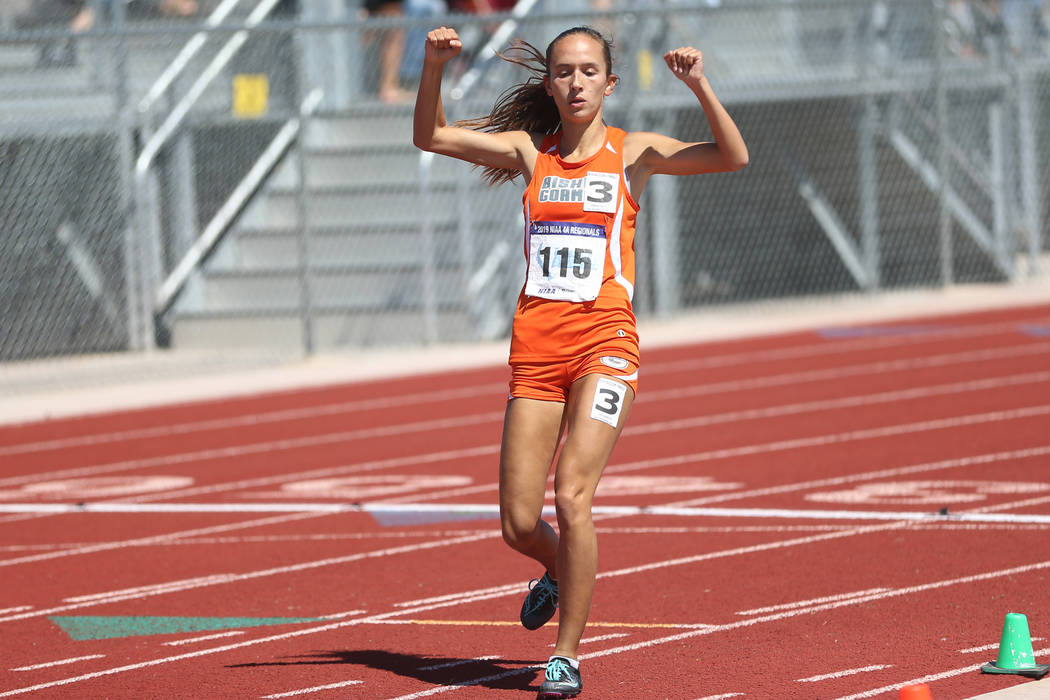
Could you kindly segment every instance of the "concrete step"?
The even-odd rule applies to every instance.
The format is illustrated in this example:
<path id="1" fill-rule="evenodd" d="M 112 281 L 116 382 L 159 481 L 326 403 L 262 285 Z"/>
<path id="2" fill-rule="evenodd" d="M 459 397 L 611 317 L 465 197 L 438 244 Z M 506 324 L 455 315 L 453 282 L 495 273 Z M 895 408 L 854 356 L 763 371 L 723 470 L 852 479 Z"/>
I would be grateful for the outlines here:
<path id="1" fill-rule="evenodd" d="M 6 79 L 8 71 L 25 69 L 34 67 L 38 61 L 39 51 L 33 44 L 20 43 L 18 44 L 6 44 L 0 45 L 0 71 L 4 71 L 2 76 Z"/>
<path id="2" fill-rule="evenodd" d="M 56 67 L 40 67 L 35 61 L 40 47 L 28 45 L 33 54 L 32 62 L 21 69 L 0 71 L 0 119 L 4 129 L 54 121 L 113 119 L 116 115 L 116 65 L 112 50 L 98 45 L 82 45 L 78 47 L 76 64 L 70 66 Z M 181 47 L 180 43 L 166 48 L 145 47 L 129 52 L 127 84 L 131 102 L 136 103 L 154 83 Z M 208 88 L 194 107 L 195 113 L 228 113 L 232 107 L 232 93 L 229 76 L 219 76 Z M 183 90 L 188 87 L 210 57 L 204 51 L 186 70 Z"/>
<path id="3" fill-rule="evenodd" d="M 407 266 L 401 269 L 363 271 L 339 268 L 330 268 L 310 271 L 311 303 L 321 309 L 336 309 L 344 311 L 365 311 L 418 310 L 424 307 L 423 266 Z M 257 270 L 253 271 L 226 271 L 206 274 L 202 292 L 202 312 L 261 312 L 265 313 L 293 311 L 299 308 L 301 283 L 295 270 Z M 466 285 L 459 270 L 452 268 L 434 269 L 434 303 L 441 307 L 457 307 L 463 303 Z"/>
<path id="4" fill-rule="evenodd" d="M 312 266 L 332 265 L 361 270 L 374 270 L 423 265 L 426 254 L 419 225 L 411 229 L 376 231 L 357 231 L 350 229 L 323 229 L 309 232 L 309 261 Z M 299 232 L 293 229 L 271 231 L 240 231 L 228 243 L 230 250 L 212 270 L 231 270 L 292 269 L 299 264 Z M 454 222 L 446 222 L 432 230 L 431 258 L 436 265 L 455 265 L 462 256 L 460 252 L 459 232 Z M 479 222 L 477 226 L 494 226 L 499 222 Z"/>
<path id="5" fill-rule="evenodd" d="M 314 227 L 337 227 L 346 225 L 407 228 L 418 224 L 422 215 L 419 187 L 412 183 L 397 191 L 387 187 L 335 188 L 308 191 L 305 195 L 309 226 Z M 242 227 L 261 230 L 289 229 L 297 226 L 299 218 L 299 193 L 294 191 L 279 190 L 269 192 L 249 206 L 241 222 Z M 457 215 L 458 201 L 447 185 L 435 185 L 430 191 L 428 215 L 436 221 L 450 220 Z"/>
<path id="6" fill-rule="evenodd" d="M 305 142 L 310 149 L 342 148 L 356 146 L 373 146 L 382 144 L 408 146 L 412 144 L 412 107 L 400 105 L 375 108 L 360 108 L 349 114 L 322 114 L 310 119 L 307 125 Z"/>
<path id="7" fill-rule="evenodd" d="M 418 182 L 421 151 L 403 143 L 391 146 L 381 145 L 364 145 L 357 147 L 341 147 L 322 150 L 310 150 L 305 153 L 308 187 L 317 189 L 374 185 L 378 179 L 391 183 L 413 184 Z M 450 158 L 439 157 L 433 160 L 430 172 L 431 183 L 453 183 L 460 176 L 467 177 L 471 186 L 477 186 L 477 176 L 469 172 L 470 166 Z M 276 190 L 297 188 L 299 183 L 299 161 L 294 155 L 285 160 L 278 168 L 270 182 L 272 188 Z"/>
<path id="8" fill-rule="evenodd" d="M 298 314 L 285 312 L 262 315 L 211 314 L 205 313 L 180 315 L 174 322 L 171 336 L 172 346 L 181 349 L 250 348 L 264 348 L 275 351 L 296 351 L 302 347 L 303 323 Z M 318 311 L 312 316 L 313 334 L 316 351 L 344 350 L 374 346 L 418 346 L 427 342 L 425 317 L 420 310 L 388 311 L 381 315 L 362 313 Z M 459 342 L 473 337 L 465 312 L 453 311 L 437 313 L 435 328 L 437 337 L 428 340 Z"/>
<path id="9" fill-rule="evenodd" d="M 83 65 L 44 68 L 36 67 L 35 58 L 32 63 L 19 69 L 0 72 L 0 94 L 4 95 L 5 99 L 41 95 L 63 95 L 84 94 L 98 91 L 94 78 L 94 71 Z"/>
<path id="10" fill-rule="evenodd" d="M 82 95 L 50 95 L 31 97 L 6 97 L 0 100 L 0 132 L 5 133 L 16 131 L 30 131 L 55 135 L 56 122 L 70 123 L 77 122 L 106 122 L 112 128 L 112 120 L 116 113 L 113 96 L 108 94 L 84 94 Z"/>

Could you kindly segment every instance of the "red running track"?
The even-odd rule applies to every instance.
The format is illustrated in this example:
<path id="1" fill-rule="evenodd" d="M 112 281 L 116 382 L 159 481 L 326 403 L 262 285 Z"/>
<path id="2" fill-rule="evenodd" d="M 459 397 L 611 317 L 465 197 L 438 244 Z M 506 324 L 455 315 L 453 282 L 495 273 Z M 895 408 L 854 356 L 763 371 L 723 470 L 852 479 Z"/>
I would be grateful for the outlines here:
<path id="1" fill-rule="evenodd" d="M 639 398 L 596 497 L 601 569 L 582 657 L 586 698 L 896 698 L 906 683 L 926 682 L 937 700 L 969 697 L 1033 680 L 980 674 L 979 665 L 996 658 L 1005 613 L 1027 614 L 1037 661 L 1050 654 L 1050 550 L 1050 305 L 647 350 Z M 527 633 L 516 621 L 528 580 L 543 573 L 501 543 L 496 516 L 496 463 L 508 371 L 493 367 L 0 428 L 0 568 L 2 572 L 0 698 L 532 698 L 556 634 L 555 624 Z"/>

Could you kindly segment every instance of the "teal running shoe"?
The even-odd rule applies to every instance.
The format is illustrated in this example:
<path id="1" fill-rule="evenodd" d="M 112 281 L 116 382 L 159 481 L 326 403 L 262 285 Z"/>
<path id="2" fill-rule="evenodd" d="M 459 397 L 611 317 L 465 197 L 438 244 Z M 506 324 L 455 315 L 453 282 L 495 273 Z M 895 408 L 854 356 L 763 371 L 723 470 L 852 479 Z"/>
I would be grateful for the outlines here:
<path id="1" fill-rule="evenodd" d="M 521 608 L 520 619 L 523 626 L 529 630 L 535 630 L 542 626 L 553 617 L 558 605 L 558 584 L 550 578 L 548 571 L 544 575 L 541 579 L 533 579 L 529 586 L 530 590 Z"/>
<path id="2" fill-rule="evenodd" d="M 548 661 L 545 674 L 545 679 L 540 688 L 537 700 L 555 700 L 565 698 L 575 698 L 582 690 L 582 680 L 580 671 L 572 666 L 567 659 L 555 656 Z"/>

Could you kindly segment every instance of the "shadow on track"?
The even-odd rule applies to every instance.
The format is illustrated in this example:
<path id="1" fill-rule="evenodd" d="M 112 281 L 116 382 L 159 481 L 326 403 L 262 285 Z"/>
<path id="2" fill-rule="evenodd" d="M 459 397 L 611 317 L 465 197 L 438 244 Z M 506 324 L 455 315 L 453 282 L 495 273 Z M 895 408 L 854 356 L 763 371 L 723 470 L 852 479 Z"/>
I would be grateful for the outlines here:
<path id="1" fill-rule="evenodd" d="M 228 668 L 346 664 L 366 666 L 373 669 L 386 671 L 434 685 L 455 686 L 476 686 L 493 689 L 536 692 L 539 686 L 535 676 L 544 666 L 543 662 L 514 660 L 470 659 L 404 654 L 382 650 L 334 650 L 317 652 L 276 660 L 232 665 Z"/>

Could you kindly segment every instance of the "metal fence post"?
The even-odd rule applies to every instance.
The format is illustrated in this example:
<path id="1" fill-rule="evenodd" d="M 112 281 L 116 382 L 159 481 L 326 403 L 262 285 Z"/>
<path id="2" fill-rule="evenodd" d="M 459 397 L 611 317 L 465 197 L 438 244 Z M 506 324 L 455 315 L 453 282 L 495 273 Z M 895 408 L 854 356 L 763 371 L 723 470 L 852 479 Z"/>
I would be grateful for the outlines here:
<path id="1" fill-rule="evenodd" d="M 1017 112 L 1020 159 L 1020 179 L 1022 211 L 1021 219 L 1027 241 L 1027 252 L 1029 257 L 1028 277 L 1036 277 L 1041 271 L 1041 257 L 1042 245 L 1041 241 L 1042 223 L 1040 193 L 1041 189 L 1040 174 L 1038 164 L 1039 157 L 1032 103 L 1032 79 L 1027 64 L 1021 64 L 1017 84 Z"/>
<path id="2" fill-rule="evenodd" d="M 938 146 L 938 183 L 939 211 L 940 279 L 942 286 L 950 286 L 953 282 L 952 217 L 949 204 L 950 174 L 950 157 L 948 137 L 949 120 L 946 67 L 947 37 L 945 28 L 948 17 L 947 8 L 943 0 L 935 0 L 936 18 L 934 29 L 934 38 L 936 49 L 935 83 L 936 99 L 936 123 Z"/>
<path id="3" fill-rule="evenodd" d="M 681 261 L 680 247 L 681 227 L 679 212 L 678 184 L 673 176 L 656 176 L 651 179 L 649 195 L 652 209 L 652 256 L 654 309 L 657 314 L 669 314 L 681 308 L 682 286 L 679 265 Z M 663 133 L 673 133 L 674 112 L 669 110 L 662 113 L 654 130 Z"/>
<path id="4" fill-rule="evenodd" d="M 110 20 L 116 35 L 114 47 L 114 66 L 115 72 L 114 89 L 115 101 L 120 118 L 118 147 L 122 174 L 122 202 L 125 214 L 124 227 L 124 268 L 127 303 L 129 349 L 137 351 L 153 350 L 156 342 L 152 306 L 152 289 L 150 285 L 147 241 L 148 233 L 142 223 L 146 216 L 147 201 L 136 185 L 135 166 L 135 130 L 137 126 L 133 117 L 128 80 L 128 54 L 124 2 L 112 3 Z"/>
<path id="5" fill-rule="evenodd" d="M 863 50 L 859 52 L 859 70 L 866 82 L 864 94 L 861 98 L 862 110 L 858 128 L 858 155 L 859 171 L 858 194 L 859 200 L 861 248 L 869 292 L 880 288 L 879 211 L 878 167 L 875 142 L 879 115 L 879 111 L 873 91 L 875 80 L 882 64 L 879 60 L 876 14 L 878 10 L 873 8 L 864 32 Z"/>
<path id="6" fill-rule="evenodd" d="M 303 354 L 311 355 L 315 352 L 314 306 L 311 285 L 311 251 L 309 210 L 308 160 L 305 151 L 308 140 L 308 114 L 303 100 L 308 82 L 307 70 L 301 69 L 297 99 L 299 105 L 299 132 L 295 147 L 295 154 L 298 176 L 296 193 L 297 227 L 296 245 L 297 255 L 297 271 L 299 286 L 299 310 L 301 325 Z M 305 58 L 306 43 L 301 30 L 296 30 L 297 55 Z"/>

